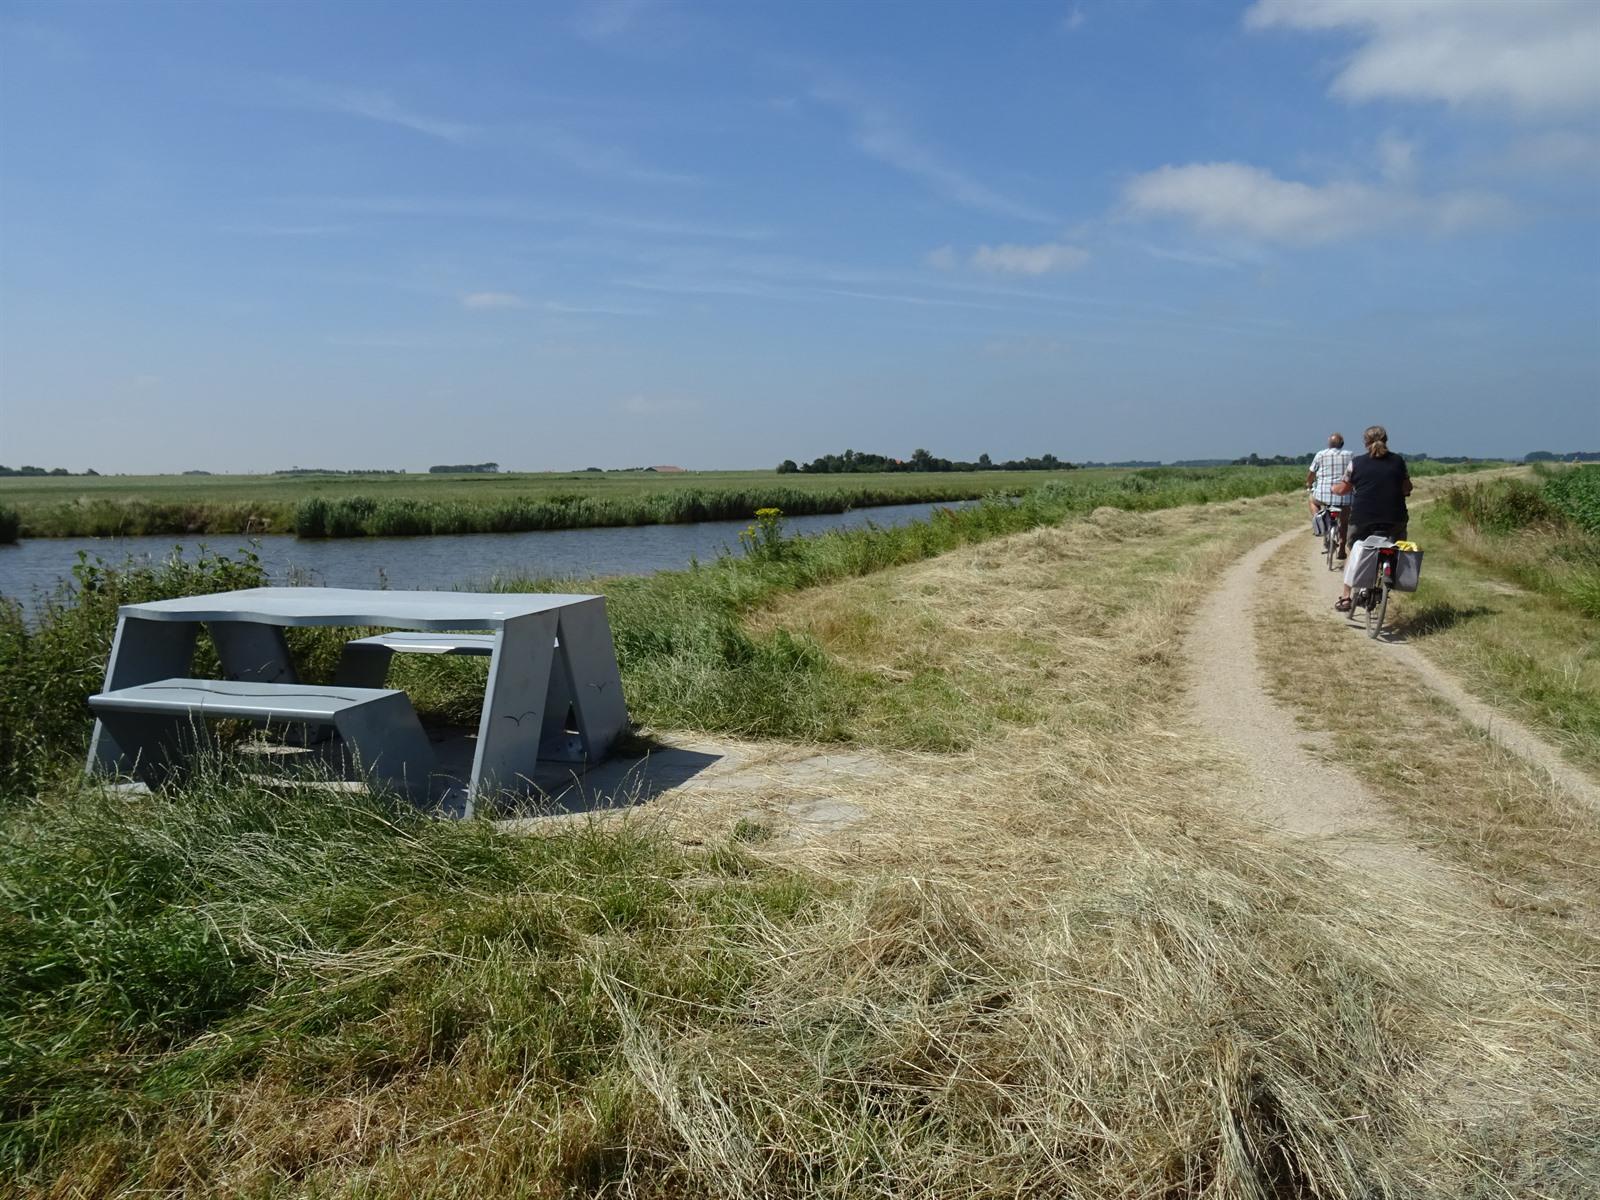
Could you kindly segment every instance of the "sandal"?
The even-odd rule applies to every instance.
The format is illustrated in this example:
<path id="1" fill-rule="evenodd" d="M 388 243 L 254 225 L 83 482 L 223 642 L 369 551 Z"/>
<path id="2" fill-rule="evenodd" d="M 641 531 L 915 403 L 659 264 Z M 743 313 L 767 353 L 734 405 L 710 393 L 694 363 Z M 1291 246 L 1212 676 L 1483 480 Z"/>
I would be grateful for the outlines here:
<path id="1" fill-rule="evenodd" d="M 1346 597 L 1342 597 L 1335 602 L 1335 610 L 1342 613 L 1347 613 L 1353 610 L 1352 600 Z"/>

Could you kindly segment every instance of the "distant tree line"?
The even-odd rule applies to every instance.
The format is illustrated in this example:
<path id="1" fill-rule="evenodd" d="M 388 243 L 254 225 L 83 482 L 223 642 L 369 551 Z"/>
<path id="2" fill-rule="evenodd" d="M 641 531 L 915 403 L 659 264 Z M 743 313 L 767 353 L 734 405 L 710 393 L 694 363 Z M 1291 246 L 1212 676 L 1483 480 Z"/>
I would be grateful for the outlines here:
<path id="1" fill-rule="evenodd" d="M 937 457 L 919 447 L 905 460 L 847 449 L 841 454 L 827 454 L 802 465 L 789 458 L 778 465 L 779 474 L 802 473 L 820 474 L 977 471 L 996 470 L 1060 470 L 1073 469 L 1073 464 L 1062 461 L 1052 454 L 1031 458 L 994 462 L 987 453 L 981 454 L 975 463 Z"/>
<path id="2" fill-rule="evenodd" d="M 1268 457 L 1262 457 L 1254 453 L 1232 460 L 1229 465 L 1244 466 L 1278 466 L 1309 465 L 1315 455 L 1309 452 L 1298 456 L 1279 455 Z M 1407 453 L 1402 456 L 1411 461 L 1429 461 L 1450 464 L 1459 464 L 1472 462 L 1480 460 L 1471 456 L 1434 456 L 1424 453 Z"/>
<path id="3" fill-rule="evenodd" d="M 1559 454 L 1553 452 L 1540 450 L 1526 454 L 1522 460 L 1529 463 L 1540 462 L 1595 462 L 1600 461 L 1600 451 L 1576 451 Z"/>
<path id="4" fill-rule="evenodd" d="M 436 474 L 475 473 L 499 473 L 500 467 L 495 461 L 475 464 L 439 465 L 430 466 L 429 473 Z"/>
<path id="5" fill-rule="evenodd" d="M 0 465 L 0 476 L 53 476 L 60 477 L 69 476 L 73 473 L 62 467 L 47 469 L 31 465 L 26 465 L 16 468 Z M 97 476 L 98 472 L 91 468 L 82 473 L 86 476 Z"/>
<path id="6" fill-rule="evenodd" d="M 403 470 L 389 469 L 332 469 L 296 467 L 273 471 L 271 475 L 278 476 L 328 475 L 402 475 L 407 473 Z M 435 471 L 456 470 L 459 468 L 434 468 Z M 209 474 L 209 472 L 185 472 L 196 474 Z"/>

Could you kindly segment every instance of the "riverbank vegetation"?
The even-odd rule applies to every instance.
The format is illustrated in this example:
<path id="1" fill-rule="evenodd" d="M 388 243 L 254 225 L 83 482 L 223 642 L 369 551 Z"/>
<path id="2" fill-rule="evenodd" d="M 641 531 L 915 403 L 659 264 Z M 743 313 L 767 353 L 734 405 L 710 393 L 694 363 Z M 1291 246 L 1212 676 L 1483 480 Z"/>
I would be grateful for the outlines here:
<path id="1" fill-rule="evenodd" d="M 509 590 L 602 590 L 606 596 L 629 706 L 647 724 L 759 736 L 841 741 L 859 729 L 864 707 L 887 700 L 872 678 L 842 670 L 809 644 L 780 633 L 757 639 L 745 627 L 744 615 L 776 595 L 927 558 L 956 547 L 1059 521 L 1101 507 L 1146 510 L 1273 493 L 1294 483 L 1262 472 L 1195 472 L 1154 476 L 1134 474 L 1090 488 L 1055 484 L 898 527 L 836 531 L 810 539 L 766 535 L 770 551 L 726 557 L 683 571 L 605 580 L 498 580 L 493 586 Z M 89 721 L 83 701 L 100 683 L 119 604 L 260 585 L 266 580 L 253 557 L 206 556 L 126 569 L 83 561 L 69 584 L 47 598 L 31 623 L 18 604 L 0 599 L 0 779 L 35 780 L 48 763 L 70 767 L 85 747 Z M 403 655 L 396 665 L 397 679 L 429 719 L 469 721 L 483 692 L 483 661 Z M 329 678 L 349 629 L 291 629 L 292 644 L 311 679 Z M 908 741 L 942 744 L 944 739 L 911 726 Z"/>
<path id="2" fill-rule="evenodd" d="M 766 472 L 688 472 L 662 475 L 629 471 L 526 475 L 515 474 L 316 476 L 186 476 L 0 480 L 0 504 L 17 508 L 25 537 L 82 536 L 293 534 L 327 537 L 497 532 L 744 519 L 758 507 L 779 507 L 792 516 L 905 503 L 973 500 L 992 493 L 1013 496 L 1044 484 L 1065 482 L 1114 494 L 1121 488 L 1153 488 L 1227 478 L 1228 469 L 1158 468 L 1141 470 L 995 471 L 830 475 Z M 1266 473 L 1274 486 L 1293 487 L 1292 471 Z"/>
<path id="3" fill-rule="evenodd" d="M 1174 685 L 1174 637 L 1208 578 L 1302 509 L 1292 495 L 1176 509 L 1131 491 L 1122 510 L 1048 508 L 1045 494 L 904 529 L 803 540 L 754 534 L 755 552 L 664 578 L 607 584 L 633 689 L 650 659 L 765 671 L 760 658 L 722 652 L 730 627 L 689 610 L 735 611 L 750 646 L 789 640 L 887 686 L 923 661 L 956 680 L 989 732 L 961 753 L 896 756 L 847 845 L 798 849 L 747 818 L 740 803 L 675 825 L 669 800 L 651 816 L 506 836 L 483 822 L 434 822 L 379 800 L 245 777 L 219 759 L 178 792 L 124 796 L 82 787 L 65 771 L 10 796 L 0 829 L 0 1163 L 26 1194 L 477 1195 L 794 1198 L 890 1195 L 1462 1197 L 1583 1195 L 1595 1164 L 1591 1130 L 1600 1070 L 1581 950 L 1445 896 L 1351 873 L 1209 801 L 1225 770 Z M 924 702 L 904 692 L 904 721 Z"/>

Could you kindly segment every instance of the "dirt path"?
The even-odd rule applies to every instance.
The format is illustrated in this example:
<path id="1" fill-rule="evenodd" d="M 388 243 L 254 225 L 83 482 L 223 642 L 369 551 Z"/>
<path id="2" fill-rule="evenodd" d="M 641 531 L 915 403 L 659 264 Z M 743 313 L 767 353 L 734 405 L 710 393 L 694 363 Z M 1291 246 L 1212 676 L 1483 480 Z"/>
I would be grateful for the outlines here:
<path id="1" fill-rule="evenodd" d="M 1455 707 L 1468 722 L 1481 729 L 1504 748 L 1544 770 L 1557 785 L 1572 796 L 1600 812 L 1600 786 L 1580 769 L 1566 762 L 1558 749 L 1532 730 L 1469 693 L 1455 678 L 1441 668 L 1413 646 L 1381 635 L 1377 643 L 1365 637 L 1364 630 L 1351 623 L 1352 652 L 1399 657 L 1413 676 Z M 1339 590 L 1339 576 L 1328 571 L 1321 557 L 1305 552 L 1304 593 L 1308 610 L 1320 618 L 1332 618 L 1331 605 Z M 1275 547 L 1294 537 L 1276 539 Z"/>
<path id="2" fill-rule="evenodd" d="M 1270 696 L 1255 653 L 1254 610 L 1260 593 L 1262 569 L 1273 554 L 1302 533 L 1298 528 L 1257 545 L 1230 568 L 1200 608 L 1185 644 L 1195 716 L 1243 760 L 1245 768 L 1234 800 L 1260 820 L 1306 837 L 1323 840 L 1338 855 L 1361 865 L 1398 868 L 1412 874 L 1440 875 L 1442 867 L 1402 841 L 1401 827 L 1358 778 L 1336 766 L 1315 759 L 1305 748 L 1311 735 L 1298 727 L 1293 717 Z"/>

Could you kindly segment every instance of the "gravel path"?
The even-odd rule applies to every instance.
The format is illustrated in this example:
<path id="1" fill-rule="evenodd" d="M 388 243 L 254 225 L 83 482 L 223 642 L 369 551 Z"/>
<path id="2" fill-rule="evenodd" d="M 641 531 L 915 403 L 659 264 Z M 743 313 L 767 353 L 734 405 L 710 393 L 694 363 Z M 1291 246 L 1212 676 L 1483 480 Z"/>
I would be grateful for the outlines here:
<path id="1" fill-rule="evenodd" d="M 1468 722 L 1478 727 L 1506 749 L 1544 770 L 1559 787 L 1575 798 L 1600 812 L 1600 786 L 1587 773 L 1565 761 L 1558 748 L 1524 725 L 1469 693 L 1457 680 L 1414 647 L 1383 632 L 1377 642 L 1368 639 L 1361 625 L 1350 623 L 1351 636 L 1356 642 L 1352 652 L 1398 656 L 1412 676 L 1452 704 Z M 1339 576 L 1328 571 L 1322 558 L 1305 554 L 1305 593 L 1308 609 L 1320 618 L 1336 619 L 1331 606 L 1339 591 Z M 1278 538 L 1276 545 L 1293 538 Z"/>
<path id="2" fill-rule="evenodd" d="M 1202 605 L 1186 641 L 1194 715 L 1243 760 L 1236 794 L 1230 797 L 1258 819 L 1298 835 L 1319 840 L 1340 856 L 1357 864 L 1433 876 L 1443 874 L 1442 866 L 1404 842 L 1401 827 L 1358 778 L 1337 766 L 1315 759 L 1305 748 L 1313 734 L 1299 728 L 1292 716 L 1269 695 L 1256 655 L 1254 607 L 1262 593 L 1261 573 L 1268 559 L 1290 541 L 1306 535 L 1298 528 L 1255 546 L 1229 569 Z"/>

